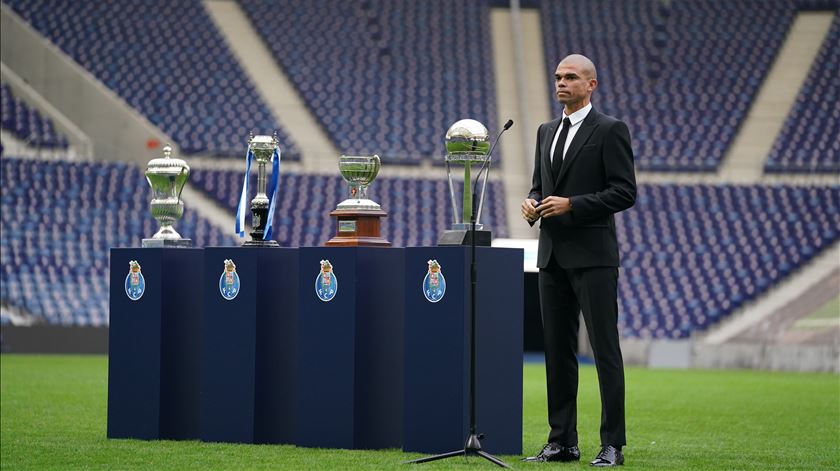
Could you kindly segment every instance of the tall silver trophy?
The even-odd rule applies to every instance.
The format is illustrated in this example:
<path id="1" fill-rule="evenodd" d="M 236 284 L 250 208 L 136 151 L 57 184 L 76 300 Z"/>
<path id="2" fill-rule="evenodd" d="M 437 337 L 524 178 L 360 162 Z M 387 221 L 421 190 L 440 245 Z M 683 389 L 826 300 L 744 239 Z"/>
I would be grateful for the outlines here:
<path id="1" fill-rule="evenodd" d="M 190 172 L 190 168 L 183 160 L 171 157 L 172 150 L 170 146 L 163 147 L 164 157 L 151 160 L 148 164 L 145 174 L 147 181 L 153 192 L 153 198 L 150 203 L 151 213 L 160 225 L 160 229 L 150 238 L 142 240 L 142 247 L 192 247 L 192 241 L 181 237 L 179 233 L 174 229 L 174 224 L 183 216 L 184 204 L 179 197 L 188 179 Z"/>
<path id="2" fill-rule="evenodd" d="M 478 204 L 476 212 L 476 246 L 489 246 L 491 241 L 491 232 L 481 224 L 481 214 L 483 207 L 491 157 L 490 137 L 487 128 L 481 123 L 472 119 L 462 119 L 451 125 L 445 136 L 445 163 L 449 184 L 450 197 L 453 213 L 453 222 L 450 229 L 443 232 L 437 245 L 468 245 L 474 205 Z M 478 201 L 473 201 L 472 170 L 481 168 L 482 164 L 488 166 L 483 177 L 482 188 Z M 460 208 L 458 202 L 459 198 L 455 186 L 455 179 L 458 179 L 462 165 L 463 167 L 463 187 Z"/>
<path id="3" fill-rule="evenodd" d="M 342 155 L 339 159 L 339 170 L 342 177 L 349 185 L 349 197 L 340 203 L 330 215 L 337 219 L 337 235 L 325 243 L 329 246 L 390 246 L 389 242 L 381 236 L 381 228 L 380 219 L 387 216 L 378 203 L 368 198 L 367 191 L 368 187 L 376 177 L 381 167 L 381 162 L 378 155 L 366 156 L 352 156 Z"/>
<path id="4" fill-rule="evenodd" d="M 251 155 L 257 164 L 257 193 L 250 203 L 250 209 L 252 217 L 251 226 L 251 240 L 245 242 L 243 246 L 272 247 L 279 246 L 278 242 L 271 238 L 271 213 L 273 200 L 277 197 L 276 192 L 279 181 L 279 150 L 276 136 L 262 135 L 258 135 L 249 137 L 249 162 Z M 245 180 L 238 210 L 236 231 L 244 237 L 244 205 L 248 192 L 249 170 L 246 170 Z M 273 163 L 272 178 L 272 183 L 269 188 L 267 181 L 267 171 L 266 167 L 269 163 Z M 251 168 L 249 163 L 246 169 Z"/>

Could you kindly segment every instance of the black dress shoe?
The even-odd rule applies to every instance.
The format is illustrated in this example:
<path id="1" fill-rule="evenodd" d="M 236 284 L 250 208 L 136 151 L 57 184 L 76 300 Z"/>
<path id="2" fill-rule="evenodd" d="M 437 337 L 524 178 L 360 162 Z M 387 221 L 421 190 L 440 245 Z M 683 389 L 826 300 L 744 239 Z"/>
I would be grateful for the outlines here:
<path id="1" fill-rule="evenodd" d="M 602 447 L 600 452 L 594 460 L 590 462 L 590 466 L 599 467 L 610 467 L 622 465 L 624 464 L 624 456 L 620 449 L 611 445 L 602 446 Z"/>
<path id="2" fill-rule="evenodd" d="M 563 462 L 578 461 L 580 458 L 580 451 L 576 445 L 566 447 L 554 442 L 546 444 L 539 454 L 531 457 L 523 458 L 522 461 L 529 462 Z"/>

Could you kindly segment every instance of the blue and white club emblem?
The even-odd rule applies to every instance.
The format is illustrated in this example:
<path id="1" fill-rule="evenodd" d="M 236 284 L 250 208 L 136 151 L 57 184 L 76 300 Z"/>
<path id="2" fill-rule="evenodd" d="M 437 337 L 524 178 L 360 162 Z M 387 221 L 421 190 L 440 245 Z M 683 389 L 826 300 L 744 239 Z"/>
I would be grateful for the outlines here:
<path id="1" fill-rule="evenodd" d="M 337 292 L 338 284 L 337 279 L 332 266 L 328 260 L 320 260 L 320 271 L 315 282 L 315 289 L 317 297 L 324 302 L 329 302 L 334 298 Z"/>
<path id="2" fill-rule="evenodd" d="M 236 271 L 236 267 L 233 261 L 227 258 L 224 262 L 225 267 L 219 281 L 219 289 L 223 298 L 229 301 L 235 299 L 240 290 L 240 280 Z"/>
<path id="3" fill-rule="evenodd" d="M 438 302 L 444 297 L 446 289 L 446 281 L 439 263 L 435 260 L 428 260 L 428 270 L 423 282 L 423 293 L 425 297 L 429 302 L 434 303 Z"/>
<path id="4" fill-rule="evenodd" d="M 145 290 L 145 280 L 138 262 L 134 260 L 129 262 L 130 269 L 125 281 L 125 291 L 129 299 L 136 301 L 140 299 L 143 295 Z"/>

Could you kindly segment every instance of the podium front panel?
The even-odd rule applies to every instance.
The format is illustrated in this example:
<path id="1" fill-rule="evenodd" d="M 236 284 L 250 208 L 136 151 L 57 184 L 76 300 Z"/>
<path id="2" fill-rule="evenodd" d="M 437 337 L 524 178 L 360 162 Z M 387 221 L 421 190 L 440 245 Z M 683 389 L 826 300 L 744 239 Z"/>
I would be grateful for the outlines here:
<path id="1" fill-rule="evenodd" d="M 346 247 L 306 247 L 300 249 L 300 313 L 298 333 L 298 386 L 296 442 L 299 446 L 333 448 L 391 448 L 400 447 L 402 398 L 402 276 L 403 250 L 394 248 Z M 338 286 L 333 295 L 324 290 L 323 277 L 319 277 L 323 261 L 329 261 L 330 283 Z"/>
<path id="2" fill-rule="evenodd" d="M 111 250 L 107 437 L 112 438 L 162 439 L 193 439 L 199 436 L 199 371 L 201 344 L 202 286 L 201 274 L 203 259 L 201 249 L 169 248 L 115 248 Z M 131 299 L 126 291 L 130 260 L 138 263 L 143 289 L 133 291 Z"/>
<path id="3" fill-rule="evenodd" d="M 214 247 L 205 249 L 204 293 L 205 303 L 201 401 L 201 440 L 215 442 L 266 443 L 291 443 L 293 431 L 294 379 L 293 375 L 297 286 L 296 270 L 297 254 L 295 249 L 247 247 Z M 226 270 L 227 259 L 235 265 L 235 277 Z"/>
<path id="4" fill-rule="evenodd" d="M 442 453 L 463 448 L 469 429 L 470 297 L 470 247 L 406 247 L 405 311 L 405 341 L 403 450 L 425 453 Z M 477 247 L 476 366 L 476 419 L 477 431 L 486 435 L 481 445 L 487 452 L 497 454 L 521 454 L 522 432 L 522 302 L 523 293 L 522 250 L 516 249 Z M 427 299 L 422 289 L 431 259 L 437 261 L 447 289 L 440 299 Z"/>
<path id="5" fill-rule="evenodd" d="M 297 381 L 298 385 L 296 445 L 310 447 L 352 449 L 354 444 L 353 436 L 355 391 L 354 387 L 356 290 L 356 249 L 343 247 L 300 247 L 299 298 L 300 313 L 298 329 L 298 356 Z M 331 296 L 328 301 L 321 300 L 316 291 L 316 281 L 320 275 L 322 261 L 330 261 L 331 284 L 336 286 L 334 293 L 326 292 L 325 298 Z M 323 277 L 319 289 L 330 290 L 324 286 Z"/>

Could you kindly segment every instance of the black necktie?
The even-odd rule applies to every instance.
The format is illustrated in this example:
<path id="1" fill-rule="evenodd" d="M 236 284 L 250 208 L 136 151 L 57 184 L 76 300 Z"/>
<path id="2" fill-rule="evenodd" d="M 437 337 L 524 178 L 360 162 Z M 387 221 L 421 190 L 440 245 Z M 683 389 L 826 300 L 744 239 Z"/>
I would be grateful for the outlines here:
<path id="1" fill-rule="evenodd" d="M 557 141 L 552 160 L 552 173 L 555 181 L 559 175 L 563 159 L 563 153 L 569 130 L 571 126 L 570 120 L 567 116 L 563 121 L 563 126 Z"/>

